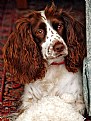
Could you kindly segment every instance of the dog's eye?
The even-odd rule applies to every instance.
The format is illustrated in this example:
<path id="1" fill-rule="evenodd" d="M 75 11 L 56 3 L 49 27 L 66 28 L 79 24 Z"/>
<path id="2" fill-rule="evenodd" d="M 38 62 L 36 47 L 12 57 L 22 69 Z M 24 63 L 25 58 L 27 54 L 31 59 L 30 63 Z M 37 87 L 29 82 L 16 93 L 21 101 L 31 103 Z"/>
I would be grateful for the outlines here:
<path id="1" fill-rule="evenodd" d="M 36 36 L 37 34 L 39 36 L 44 34 L 44 30 L 40 29 L 39 28 L 36 32 Z"/>
<path id="2" fill-rule="evenodd" d="M 36 40 L 39 44 L 40 43 L 46 39 L 44 39 L 45 37 L 45 31 L 42 29 L 37 29 L 34 34 L 36 38 Z"/>
<path id="3" fill-rule="evenodd" d="M 62 34 L 64 28 L 63 24 L 58 24 L 57 26 L 57 30 L 60 35 Z"/>
<path id="4" fill-rule="evenodd" d="M 61 24 L 59 24 L 57 28 L 58 30 L 61 29 Z"/>
<path id="5" fill-rule="evenodd" d="M 52 23 L 53 28 L 61 35 L 62 32 L 64 27 L 63 23 L 54 23 L 56 22 Z"/>
<path id="6" fill-rule="evenodd" d="M 63 29 L 63 25 L 62 24 L 58 24 L 57 29 L 58 31 L 62 29 Z"/>
<path id="7" fill-rule="evenodd" d="M 42 29 L 37 29 L 35 33 L 36 37 L 40 39 L 43 39 L 45 35 L 45 31 Z"/>

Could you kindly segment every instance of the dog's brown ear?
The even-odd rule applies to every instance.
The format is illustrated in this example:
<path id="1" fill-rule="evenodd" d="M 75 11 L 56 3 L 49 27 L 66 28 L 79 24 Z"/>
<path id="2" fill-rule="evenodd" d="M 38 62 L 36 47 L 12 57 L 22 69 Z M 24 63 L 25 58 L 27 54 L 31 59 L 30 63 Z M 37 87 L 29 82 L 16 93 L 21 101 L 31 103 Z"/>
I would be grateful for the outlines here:
<path id="1" fill-rule="evenodd" d="M 32 35 L 31 24 L 31 22 L 30 17 L 25 17 L 27 18 L 22 18 L 18 20 L 17 19 L 15 30 L 16 31 L 12 32 L 8 39 L 8 40 L 3 49 L 4 61 L 4 63 L 6 71 L 10 72 L 13 76 L 15 81 L 18 81 L 22 83 L 22 84 L 29 83 L 36 80 L 37 79 L 39 79 L 43 77 L 45 73 L 45 68 L 44 61 L 42 57 L 41 51 L 39 47 L 36 43 Z"/>
<path id="2" fill-rule="evenodd" d="M 66 12 L 62 12 L 61 15 L 62 18 L 65 24 L 66 36 L 66 41 L 68 48 L 68 55 L 65 59 L 66 64 L 66 68 L 70 71 L 75 72 L 79 69 L 78 68 L 82 66 L 84 57 L 86 56 L 86 42 L 85 33 L 85 29 L 84 25 L 80 22 L 78 21 L 73 17 L 67 13 Z"/>

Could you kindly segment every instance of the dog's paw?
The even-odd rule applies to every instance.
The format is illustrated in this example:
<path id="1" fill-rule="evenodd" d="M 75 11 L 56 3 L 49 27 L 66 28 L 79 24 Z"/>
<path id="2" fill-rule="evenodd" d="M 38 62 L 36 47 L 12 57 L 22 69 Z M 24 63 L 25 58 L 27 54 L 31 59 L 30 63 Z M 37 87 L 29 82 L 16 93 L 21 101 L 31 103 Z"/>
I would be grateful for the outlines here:
<path id="1" fill-rule="evenodd" d="M 65 94 L 62 94 L 60 98 L 64 100 L 65 102 L 70 103 L 74 103 L 75 102 L 75 98 L 74 95 L 67 93 L 63 93 Z"/>

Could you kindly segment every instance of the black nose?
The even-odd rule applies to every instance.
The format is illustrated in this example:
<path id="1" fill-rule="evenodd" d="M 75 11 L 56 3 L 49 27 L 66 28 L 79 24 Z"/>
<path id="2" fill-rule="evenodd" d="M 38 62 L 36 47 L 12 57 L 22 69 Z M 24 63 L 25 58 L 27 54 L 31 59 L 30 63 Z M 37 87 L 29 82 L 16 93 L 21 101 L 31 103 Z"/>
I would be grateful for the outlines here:
<path id="1" fill-rule="evenodd" d="M 59 52 L 58 53 L 63 51 L 65 47 L 64 44 L 58 41 L 58 42 L 55 43 L 53 47 L 53 49 L 55 52 Z"/>

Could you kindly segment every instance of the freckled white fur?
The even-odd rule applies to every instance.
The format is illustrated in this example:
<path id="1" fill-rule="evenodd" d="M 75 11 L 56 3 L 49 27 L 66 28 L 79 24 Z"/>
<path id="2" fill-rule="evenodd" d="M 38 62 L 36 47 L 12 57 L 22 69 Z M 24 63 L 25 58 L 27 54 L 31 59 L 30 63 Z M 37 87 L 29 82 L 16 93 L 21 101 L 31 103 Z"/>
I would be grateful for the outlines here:
<path id="1" fill-rule="evenodd" d="M 84 105 L 82 93 L 82 81 L 80 71 L 74 74 L 70 72 L 69 72 L 65 69 L 65 65 L 56 66 L 54 65 L 48 67 L 47 72 L 45 76 L 42 80 L 37 80 L 36 82 L 28 84 L 25 87 L 25 91 L 23 97 L 23 101 L 22 108 L 25 109 L 24 113 L 21 114 L 16 121 L 84 121 L 83 115 L 79 114 L 84 112 Z"/>
<path id="2" fill-rule="evenodd" d="M 66 45 L 63 39 L 51 26 L 50 21 L 47 20 L 45 16 L 44 11 L 41 11 L 41 14 L 43 22 L 45 22 L 45 23 L 47 27 L 47 31 L 46 40 L 42 45 L 42 52 L 45 59 L 47 58 L 54 57 L 55 57 L 55 52 L 53 50 L 53 46 L 56 42 L 57 41 L 58 41 L 64 44 L 65 48 L 62 54 L 65 55 L 63 54 L 68 54 L 67 46 Z M 49 47 L 49 51 L 48 53 L 48 49 Z"/>
<path id="3" fill-rule="evenodd" d="M 71 103 L 75 106 L 76 109 L 76 105 L 79 101 L 81 106 L 82 104 L 83 106 L 82 110 L 83 108 L 84 110 L 84 105 L 82 93 L 82 81 L 80 71 L 76 73 L 68 72 L 65 67 L 65 65 L 59 65 L 61 66 L 54 65 L 50 65 L 52 66 L 48 67 L 47 72 L 45 76 L 42 80 L 38 80 L 35 82 L 25 86 L 25 91 L 23 99 L 23 107 L 27 107 L 28 105 L 27 103 L 29 103 L 30 106 L 30 103 L 32 101 L 32 102 L 36 101 L 35 102 L 43 97 L 48 96 L 48 95 L 55 96 L 55 95 L 61 97 L 59 98 L 63 98 L 66 102 Z M 79 106 L 77 110 L 81 111 L 78 109 L 80 108 Z M 31 100 L 30 102 L 27 100 L 31 99 L 29 100 Z"/>
<path id="4" fill-rule="evenodd" d="M 54 42 L 55 44 L 55 38 L 62 42 L 65 46 L 65 48 L 64 52 L 67 56 L 68 51 L 67 46 L 63 40 L 56 32 L 51 26 L 44 15 L 43 11 L 41 14 L 42 16 L 43 21 L 45 22 L 47 26 L 47 34 L 46 40 L 42 45 L 42 50 L 43 56 L 46 60 L 46 56 L 47 58 L 48 64 L 47 71 L 45 75 L 41 80 L 37 80 L 36 82 L 28 84 L 25 85 L 25 90 L 22 99 L 22 105 L 21 109 L 22 109 L 26 110 L 18 117 L 16 121 L 84 121 L 82 114 L 84 113 L 84 109 L 85 107 L 83 99 L 82 88 L 82 79 L 80 70 L 79 69 L 77 73 L 67 72 L 69 71 L 65 68 L 65 64 L 59 65 L 51 65 L 52 62 L 59 62 L 64 60 L 64 56 L 58 57 L 59 58 L 50 59 L 50 55 L 51 56 L 55 57 L 53 50 L 50 50 L 50 53 L 48 53 L 47 49 L 53 45 Z M 55 34 L 53 34 L 54 38 L 50 38 L 50 32 L 49 29 Z M 48 36 L 49 38 L 49 39 L 47 39 Z M 51 39 L 51 41 L 49 40 L 50 39 Z"/>

